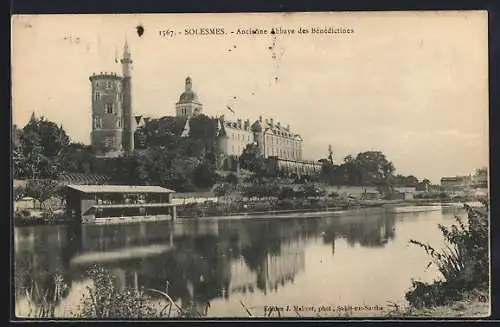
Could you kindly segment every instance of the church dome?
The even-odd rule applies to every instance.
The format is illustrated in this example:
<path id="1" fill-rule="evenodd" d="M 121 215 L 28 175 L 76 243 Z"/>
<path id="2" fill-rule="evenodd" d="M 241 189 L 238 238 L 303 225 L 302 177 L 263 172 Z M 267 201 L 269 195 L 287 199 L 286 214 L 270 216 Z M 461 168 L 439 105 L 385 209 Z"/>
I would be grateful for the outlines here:
<path id="1" fill-rule="evenodd" d="M 179 103 L 191 103 L 196 102 L 194 103 L 199 103 L 197 94 L 192 90 L 192 79 L 188 76 L 185 80 L 185 91 L 181 94 L 179 99 Z"/>
<path id="2" fill-rule="evenodd" d="M 181 94 L 179 99 L 179 103 L 185 103 L 198 102 L 198 97 L 196 93 L 194 91 L 190 90 L 188 91 L 186 91 Z"/>

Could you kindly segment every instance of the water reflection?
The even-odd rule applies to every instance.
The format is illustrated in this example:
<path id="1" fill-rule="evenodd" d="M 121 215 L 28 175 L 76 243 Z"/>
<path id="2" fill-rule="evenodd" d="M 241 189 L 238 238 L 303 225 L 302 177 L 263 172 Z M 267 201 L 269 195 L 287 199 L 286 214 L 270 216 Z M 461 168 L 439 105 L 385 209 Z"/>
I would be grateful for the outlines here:
<path id="1" fill-rule="evenodd" d="M 219 298 L 231 301 L 233 295 L 259 293 L 264 296 L 294 283 L 295 278 L 305 271 L 306 247 L 308 243 L 318 241 L 323 244 L 331 244 L 331 254 L 335 256 L 335 242 L 340 238 L 345 239 L 350 246 L 382 248 L 395 237 L 396 214 L 384 211 L 364 210 L 345 216 L 303 219 L 297 218 L 268 218 L 236 220 L 201 220 L 104 226 L 44 226 L 15 228 L 15 277 L 16 299 L 22 299 L 35 282 L 55 293 L 54 277 L 63 278 L 70 288 L 75 281 L 82 281 L 84 272 L 93 264 L 101 264 L 116 276 L 121 286 L 137 288 L 142 287 L 165 291 L 187 311 L 206 314 L 212 300 Z M 63 299 L 68 295 L 67 291 L 60 294 Z"/>

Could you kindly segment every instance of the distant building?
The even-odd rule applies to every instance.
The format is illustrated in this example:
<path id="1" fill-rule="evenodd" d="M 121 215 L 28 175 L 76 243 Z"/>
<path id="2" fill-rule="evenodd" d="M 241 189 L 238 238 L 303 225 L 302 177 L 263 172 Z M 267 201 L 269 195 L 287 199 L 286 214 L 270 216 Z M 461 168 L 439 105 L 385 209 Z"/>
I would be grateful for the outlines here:
<path id="1" fill-rule="evenodd" d="M 283 125 L 279 122 L 275 122 L 273 118 L 263 120 L 261 115 L 253 124 L 247 119 L 226 120 L 224 116 L 217 117 L 217 145 L 220 155 L 217 163 L 220 168 L 230 170 L 235 170 L 239 168 L 238 158 L 249 144 L 256 144 L 261 155 L 265 158 L 270 158 L 278 171 L 287 175 L 307 175 L 321 172 L 321 162 L 303 160 L 303 153 L 302 146 L 303 140 L 299 134 L 291 130 L 290 125 Z M 179 100 L 176 104 L 176 116 L 188 118 L 180 136 L 186 137 L 190 134 L 190 118 L 203 112 L 203 107 L 192 87 L 192 79 L 188 76 L 185 81 L 185 91 L 180 95 Z"/>
<path id="2" fill-rule="evenodd" d="M 469 185 L 470 185 L 470 176 L 457 176 L 453 177 L 442 177 L 440 181 L 441 182 L 441 186 L 447 188 L 465 187 Z"/>
<path id="3" fill-rule="evenodd" d="M 223 116 L 218 119 L 218 148 L 225 157 L 229 157 L 234 156 L 239 157 L 247 146 L 248 145 L 254 142 L 255 138 L 254 133 L 251 128 L 249 120 L 241 121 L 243 120 L 232 121 L 226 120 Z"/>
<path id="4" fill-rule="evenodd" d="M 487 188 L 488 184 L 488 169 L 484 167 L 474 170 L 471 174 L 463 176 L 447 177 L 441 177 L 441 186 L 448 189 L 467 188 Z"/>
<path id="5" fill-rule="evenodd" d="M 261 116 L 252 126 L 252 130 L 255 134 L 255 138 L 261 154 L 265 157 L 275 157 L 279 159 L 291 161 L 302 161 L 302 143 L 303 141 L 299 134 L 295 133 L 290 129 L 290 125 L 284 126 L 279 122 L 275 123 L 273 119 L 265 119 L 264 122 Z"/>
<path id="6" fill-rule="evenodd" d="M 175 191 L 157 186 L 102 185 L 76 185 L 72 184 L 66 186 L 65 191 L 66 209 L 69 216 L 82 223 L 100 224 L 142 221 L 153 221 L 176 218 L 176 211 L 175 204 L 172 203 L 172 194 Z"/>
<path id="7" fill-rule="evenodd" d="M 179 100 L 176 104 L 176 116 L 179 117 L 191 118 L 191 117 L 202 113 L 203 109 L 203 105 L 199 100 L 197 94 L 193 91 L 192 86 L 192 79 L 188 76 L 185 81 L 185 91 L 180 95 Z"/>
<path id="8" fill-rule="evenodd" d="M 123 76 L 113 73 L 105 73 L 93 74 L 90 78 L 92 89 L 92 125 L 91 140 L 92 146 L 99 156 L 117 156 L 125 152 L 130 152 L 134 150 L 134 122 L 131 103 L 131 77 L 130 68 L 132 62 L 127 42 L 125 42 L 123 57 L 121 60 Z"/>
<path id="9" fill-rule="evenodd" d="M 488 170 L 486 167 L 482 167 L 484 168 L 476 169 L 471 175 L 471 183 L 473 187 L 487 187 L 488 183 Z"/>

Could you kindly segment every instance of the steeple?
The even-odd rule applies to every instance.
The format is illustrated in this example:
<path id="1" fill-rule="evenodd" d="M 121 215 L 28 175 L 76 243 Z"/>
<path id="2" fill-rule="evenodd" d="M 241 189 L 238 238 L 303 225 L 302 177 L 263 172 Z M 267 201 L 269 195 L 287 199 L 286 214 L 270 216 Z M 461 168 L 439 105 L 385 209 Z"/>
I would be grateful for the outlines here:
<path id="1" fill-rule="evenodd" d="M 131 59 L 131 53 L 130 55 L 127 39 L 125 39 L 123 55 L 121 60 L 120 61 L 122 65 L 122 72 L 124 77 L 130 77 L 131 73 L 130 71 L 131 69 L 131 65 L 133 62 Z"/>

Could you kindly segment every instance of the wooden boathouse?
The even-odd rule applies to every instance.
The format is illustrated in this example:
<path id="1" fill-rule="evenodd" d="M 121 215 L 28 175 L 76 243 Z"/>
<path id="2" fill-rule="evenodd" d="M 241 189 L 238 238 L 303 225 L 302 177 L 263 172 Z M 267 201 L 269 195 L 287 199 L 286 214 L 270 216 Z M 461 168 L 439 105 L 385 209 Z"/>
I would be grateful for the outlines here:
<path id="1" fill-rule="evenodd" d="M 97 224 L 122 223 L 145 221 L 176 220 L 176 204 L 172 203 L 172 195 L 175 191 L 158 186 L 102 185 L 67 185 L 65 190 L 66 206 L 67 214 L 82 223 L 93 223 Z"/>

